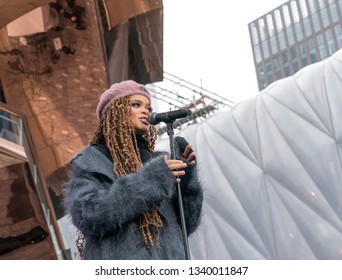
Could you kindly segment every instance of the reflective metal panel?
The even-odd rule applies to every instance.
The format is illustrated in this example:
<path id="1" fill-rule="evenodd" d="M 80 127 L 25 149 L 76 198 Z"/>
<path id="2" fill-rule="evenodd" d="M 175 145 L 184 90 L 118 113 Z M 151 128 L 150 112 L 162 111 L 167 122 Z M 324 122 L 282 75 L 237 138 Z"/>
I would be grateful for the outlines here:
<path id="1" fill-rule="evenodd" d="M 114 27 L 129 19 L 134 17 L 140 14 L 146 13 L 150 11 L 158 9 L 162 9 L 162 0 L 124 0 L 126 1 L 118 0 L 105 0 L 104 3 L 108 19 L 108 24 L 110 28 Z"/>
<path id="2" fill-rule="evenodd" d="M 50 0 L 37 0 L 33 1 L 25 0 L 0 0 L 0 28 L 5 26 L 12 21 L 17 18 L 33 10 L 34 9 L 46 4 L 47 4 L 52 1 Z"/>
<path id="3" fill-rule="evenodd" d="M 108 74 L 110 83 L 119 82 L 126 79 L 132 79 L 140 83 L 149 83 L 161 81 L 163 78 L 163 13 L 162 9 L 157 9 L 137 16 L 120 24 L 108 31 L 104 32 L 105 51 L 106 51 Z"/>

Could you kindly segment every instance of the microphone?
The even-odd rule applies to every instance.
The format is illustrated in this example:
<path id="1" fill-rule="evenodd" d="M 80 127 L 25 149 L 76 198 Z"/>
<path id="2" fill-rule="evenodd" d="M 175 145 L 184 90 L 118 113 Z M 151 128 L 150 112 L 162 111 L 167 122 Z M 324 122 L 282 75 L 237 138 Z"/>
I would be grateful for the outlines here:
<path id="1" fill-rule="evenodd" d="M 177 119 L 186 117 L 187 116 L 192 114 L 191 110 L 187 109 L 179 109 L 181 110 L 177 110 L 161 113 L 151 113 L 148 117 L 148 122 L 153 125 L 155 125 L 161 122 L 170 123 Z"/>

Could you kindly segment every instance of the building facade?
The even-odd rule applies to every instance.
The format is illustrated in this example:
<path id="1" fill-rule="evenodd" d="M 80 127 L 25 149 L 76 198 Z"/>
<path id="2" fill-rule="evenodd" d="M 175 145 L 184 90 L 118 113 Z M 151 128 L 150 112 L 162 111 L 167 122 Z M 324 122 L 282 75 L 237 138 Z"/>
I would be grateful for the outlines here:
<path id="1" fill-rule="evenodd" d="M 20 10 L 14 1 L 4 1 L 0 8 L 0 186 L 0 259 L 41 259 L 72 258 L 69 243 L 65 240 L 60 222 L 64 214 L 61 202 L 64 176 L 64 167 L 89 141 L 98 124 L 95 111 L 100 94 L 112 83 L 128 79 L 132 79 L 144 84 L 162 81 L 163 69 L 163 8 L 161 0 L 105 0 L 97 1 L 77 0 L 76 4 L 82 20 L 80 24 L 72 22 L 67 15 L 77 10 L 69 6 L 72 1 L 20 0 Z M 61 10 L 67 11 L 62 15 Z"/>
<path id="2" fill-rule="evenodd" d="M 302 68 L 308 65 L 322 60 L 328 57 L 342 47 L 342 0 L 291 0 L 264 15 L 248 24 L 259 90 L 262 90 L 275 81 L 292 75 Z"/>

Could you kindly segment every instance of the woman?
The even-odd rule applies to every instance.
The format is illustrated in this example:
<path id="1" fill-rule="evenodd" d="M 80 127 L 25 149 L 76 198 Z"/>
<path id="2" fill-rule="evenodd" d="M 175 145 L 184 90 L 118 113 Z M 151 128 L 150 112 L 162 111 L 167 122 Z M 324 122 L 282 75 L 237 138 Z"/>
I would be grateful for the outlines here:
<path id="1" fill-rule="evenodd" d="M 148 116 L 151 111 L 150 95 L 144 86 L 132 81 L 124 81 L 113 85 L 101 95 L 97 110 L 97 115 L 100 121 L 99 125 L 89 145 L 71 161 L 73 172 L 67 186 L 65 200 L 66 208 L 70 213 L 74 224 L 80 231 L 85 239 L 83 259 L 184 259 L 185 257 L 175 183 L 180 182 L 182 189 L 183 206 L 188 236 L 195 231 L 199 224 L 203 197 L 201 185 L 197 177 L 195 155 L 190 146 L 183 138 L 176 137 L 175 145 L 180 152 L 176 159 L 169 159 L 166 153 L 155 152 L 156 129 L 148 123 Z"/>

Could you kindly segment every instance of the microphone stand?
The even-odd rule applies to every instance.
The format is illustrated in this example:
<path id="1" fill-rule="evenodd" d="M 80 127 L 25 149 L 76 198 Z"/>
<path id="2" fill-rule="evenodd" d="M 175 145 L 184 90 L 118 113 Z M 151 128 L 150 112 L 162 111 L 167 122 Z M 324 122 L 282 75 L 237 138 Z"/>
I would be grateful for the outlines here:
<path id="1" fill-rule="evenodd" d="M 186 226 L 185 221 L 183 205 L 182 199 L 181 192 L 180 182 L 177 182 L 177 186 L 178 200 L 180 216 L 182 232 L 183 234 L 183 239 L 185 254 L 186 260 L 190 260 L 189 246 L 187 236 Z M 171 159 L 176 159 L 176 156 L 174 142 L 173 135 L 174 137 L 173 122 L 173 121 L 166 123 L 167 127 L 167 135 L 168 133 L 170 143 Z"/>

